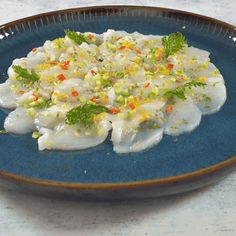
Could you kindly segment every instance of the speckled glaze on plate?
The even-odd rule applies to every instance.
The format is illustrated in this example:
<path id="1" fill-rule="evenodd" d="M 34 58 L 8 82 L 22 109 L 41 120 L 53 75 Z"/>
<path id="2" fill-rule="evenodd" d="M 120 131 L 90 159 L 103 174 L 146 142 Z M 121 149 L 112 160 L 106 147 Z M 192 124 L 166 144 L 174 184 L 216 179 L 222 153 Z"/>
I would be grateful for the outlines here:
<path id="1" fill-rule="evenodd" d="M 51 151 L 38 152 L 36 141 L 31 138 L 31 134 L 25 135 L 0 135 L 0 176 L 13 182 L 34 190 L 45 192 L 47 190 L 57 193 L 75 194 L 86 199 L 91 198 L 97 199 L 138 198 L 160 196 L 187 191 L 213 183 L 225 176 L 229 172 L 236 169 L 236 119 L 236 32 L 234 26 L 211 18 L 181 11 L 159 8 L 131 6 L 103 6 L 95 7 L 71 9 L 47 13 L 19 20 L 0 26 L 0 82 L 5 82 L 7 69 L 14 58 L 21 57 L 33 48 L 42 45 L 45 40 L 63 36 L 63 30 L 67 28 L 74 30 L 101 33 L 109 28 L 131 32 L 137 31 L 144 34 L 156 34 L 161 35 L 173 32 L 180 31 L 185 35 L 190 45 L 210 51 L 212 61 L 220 70 L 225 79 L 228 96 L 227 100 L 220 112 L 210 116 L 204 116 L 199 127 L 191 133 L 182 135 L 177 138 L 165 136 L 159 145 L 142 152 L 119 155 L 112 151 L 112 145 L 108 138 L 106 142 L 96 147 L 87 150 L 72 152 Z M 0 123 L 2 127 L 7 112 L 6 110 L 0 110 Z"/>

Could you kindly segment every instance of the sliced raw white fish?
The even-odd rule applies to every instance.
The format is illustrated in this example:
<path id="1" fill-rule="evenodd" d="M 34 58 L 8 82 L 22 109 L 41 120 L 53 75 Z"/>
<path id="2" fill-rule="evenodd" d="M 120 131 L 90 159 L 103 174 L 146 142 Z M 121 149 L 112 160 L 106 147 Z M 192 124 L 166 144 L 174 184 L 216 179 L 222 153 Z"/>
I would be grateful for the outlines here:
<path id="1" fill-rule="evenodd" d="M 201 118 L 201 112 L 196 105 L 194 105 L 192 100 L 190 99 L 186 99 L 188 100 L 179 100 L 174 104 L 173 109 L 167 117 L 166 116 L 167 121 L 165 125 L 165 128 L 164 133 L 170 135 L 179 135 L 183 133 L 192 131 L 194 129 L 200 124 Z"/>
<path id="2" fill-rule="evenodd" d="M 12 65 L 19 65 L 25 68 L 27 65 L 28 58 L 27 57 L 23 57 L 21 58 L 17 58 L 13 60 Z M 11 65 L 10 69 L 12 67 Z"/>
<path id="3" fill-rule="evenodd" d="M 130 123 L 120 119 L 115 120 L 117 121 L 113 121 L 112 126 L 113 130 L 112 131 L 112 135 L 111 140 L 113 143 L 113 150 L 118 153 L 138 152 L 139 151 L 149 148 L 159 143 L 162 138 L 163 134 L 163 128 L 152 128 L 154 129 L 149 128 L 143 129 L 144 130 L 137 128 L 131 128 Z"/>
<path id="4" fill-rule="evenodd" d="M 199 76 L 203 76 L 205 77 L 207 82 L 212 83 L 216 82 L 225 83 L 223 77 L 220 73 L 220 72 L 217 68 L 213 63 L 209 63 L 208 67 L 204 70 L 200 70 L 199 72 Z"/>
<path id="5" fill-rule="evenodd" d="M 25 108 L 19 107 L 20 108 L 16 108 L 14 111 L 10 112 L 5 120 L 4 125 L 4 127 L 6 131 L 18 134 L 23 134 L 31 132 L 35 130 L 34 117 L 31 116 L 27 114 L 27 112 Z"/>
<path id="6" fill-rule="evenodd" d="M 180 69 L 180 71 L 184 69 L 187 73 L 188 74 L 192 76 L 196 76 L 196 73 L 199 73 L 199 65 L 200 65 L 207 62 L 208 63 L 210 59 L 209 58 L 210 53 L 207 51 L 193 47 L 187 47 L 182 53 L 182 55 L 171 55 L 169 59 L 170 62 L 174 64 L 174 66 L 173 71 L 178 72 Z"/>
<path id="7" fill-rule="evenodd" d="M 113 150 L 118 153 L 137 152 L 153 146 L 154 145 L 160 142 L 162 138 L 163 132 L 162 124 L 163 126 L 163 117 L 164 119 L 163 113 L 159 110 L 166 104 L 162 102 L 154 102 L 152 103 L 148 103 L 140 106 L 137 110 L 137 114 L 130 120 L 121 119 L 117 118 L 112 120 L 112 134 L 111 139 L 113 143 Z M 141 123 L 142 121 L 142 116 L 143 112 L 148 112 L 154 116 L 153 119 L 158 126 L 158 128 L 142 127 Z"/>
<path id="8" fill-rule="evenodd" d="M 194 97 L 194 101 L 203 114 L 212 114 L 220 110 L 221 106 L 222 107 L 226 100 L 227 95 L 226 94 L 226 88 L 224 84 L 220 82 L 215 82 L 217 83 L 210 83 L 203 87 L 194 88 L 194 92 L 195 96 Z"/>
<path id="9" fill-rule="evenodd" d="M 154 114 L 155 112 L 159 111 L 164 107 L 165 103 L 165 101 L 159 101 L 161 100 L 157 101 L 159 100 L 156 101 L 147 103 L 140 105 L 137 109 L 137 111 L 145 111 L 150 112 Z"/>
<path id="10" fill-rule="evenodd" d="M 65 80 L 60 84 L 56 85 L 54 88 L 54 92 L 52 96 L 52 100 L 56 103 L 65 102 L 66 100 L 69 104 L 69 102 L 74 102 L 78 101 L 79 96 L 75 97 L 71 96 L 72 92 L 75 91 L 80 95 L 82 95 L 87 98 L 91 97 L 86 91 L 85 87 L 84 89 L 84 84 L 82 84 L 80 79 L 75 79 L 71 78 L 70 80 Z M 64 95 L 62 96 L 60 96 L 60 95 Z M 58 97 L 58 93 L 59 95 Z"/>
<path id="11" fill-rule="evenodd" d="M 44 52 L 38 52 L 33 55 L 35 56 L 26 57 L 18 59 L 15 59 L 12 64 L 13 65 L 18 65 L 24 67 L 22 68 L 27 68 L 29 71 L 36 68 L 38 64 L 43 64 L 48 57 L 48 55 Z M 12 66 L 8 69 L 8 73 L 9 77 L 15 77 L 15 73 L 12 67 Z"/>
<path id="12" fill-rule="evenodd" d="M 109 104 L 113 105 L 112 104 L 114 103 L 115 99 L 115 95 L 114 88 L 110 88 L 107 93 L 109 101 Z"/>
<path id="13" fill-rule="evenodd" d="M 35 55 L 35 56 L 29 59 L 28 60 L 27 68 L 29 69 L 33 69 L 37 68 L 37 65 L 45 63 L 45 60 L 49 57 L 45 54 L 47 53 L 39 52 Z"/>
<path id="14" fill-rule="evenodd" d="M 65 80 L 60 84 L 56 85 L 54 90 L 56 91 L 54 92 L 61 93 L 66 93 L 71 94 L 71 91 L 74 90 L 80 90 L 80 92 L 82 88 L 83 88 L 81 84 L 81 80 L 79 79 L 75 79 L 71 78 L 70 80 Z"/>
<path id="15" fill-rule="evenodd" d="M 54 150 L 77 150 L 86 149 L 91 147 L 96 146 L 103 142 L 104 142 L 108 135 L 108 133 L 111 127 L 110 122 L 104 120 L 100 123 L 98 128 L 103 132 L 99 134 L 101 135 L 96 135 L 93 133 L 89 134 L 86 132 L 81 132 L 81 133 L 76 130 L 76 126 L 70 126 L 64 125 L 60 126 L 55 130 L 54 130 L 43 128 L 39 130 L 42 135 L 38 140 L 39 150 L 45 150 L 45 149 L 49 150 L 53 149 Z"/>
<path id="16" fill-rule="evenodd" d="M 37 114 L 35 118 L 35 124 L 38 130 L 44 128 L 52 129 L 60 123 L 64 121 L 66 116 L 66 112 L 70 110 L 72 106 L 68 106 L 64 107 L 61 105 L 55 105 L 53 106 L 41 111 L 38 113 Z"/>
<path id="17" fill-rule="evenodd" d="M 31 50 L 27 55 L 28 58 L 33 57 L 36 55 L 34 54 L 40 53 L 44 53 L 45 52 L 43 47 L 41 46 L 42 47 L 37 47 L 37 50 L 36 51 L 32 50 Z"/>
<path id="18" fill-rule="evenodd" d="M 97 46 L 95 44 L 91 44 L 91 45 L 87 43 L 83 42 L 85 43 L 82 43 L 81 46 L 80 44 L 78 48 L 88 55 L 92 53 L 92 54 L 96 54 L 97 52 Z"/>
<path id="19" fill-rule="evenodd" d="M 208 60 L 210 53 L 208 51 L 194 47 L 190 46 L 192 47 L 188 47 L 186 50 L 186 57 L 189 58 L 195 57 L 199 62 L 203 62 L 207 60 Z"/>
<path id="20" fill-rule="evenodd" d="M 53 55 L 53 58 L 50 59 L 53 60 L 57 60 L 62 52 L 64 50 L 56 48 L 54 45 L 54 43 L 48 40 L 46 41 L 45 42 L 43 46 L 44 51 L 45 49 L 46 54 L 51 56 L 51 58 Z"/>
<path id="21" fill-rule="evenodd" d="M 102 43 L 103 41 L 103 35 L 101 34 L 97 34 L 93 32 L 86 32 L 86 34 L 85 32 L 86 36 L 91 35 L 93 35 L 96 40 L 96 44 L 98 45 Z"/>
<path id="22" fill-rule="evenodd" d="M 16 101 L 18 105 L 18 106 L 24 104 L 24 102 L 31 101 L 33 101 L 34 95 L 33 97 L 33 92 L 31 91 L 27 91 L 29 92 L 26 92 L 20 96 L 18 97 L 17 97 Z"/>
<path id="23" fill-rule="evenodd" d="M 16 101 L 17 97 L 19 97 L 20 96 L 12 92 L 10 88 L 10 84 L 7 82 L 0 84 L 0 106 L 6 108 L 11 108 L 9 109 L 16 108 Z"/>
<path id="24" fill-rule="evenodd" d="M 145 81 L 145 70 L 142 68 L 141 68 L 136 72 L 135 72 L 133 76 L 130 76 L 130 80 L 133 82 L 141 82 Z"/>
<path id="25" fill-rule="evenodd" d="M 113 37 L 124 37 L 129 34 L 125 31 L 116 31 L 109 29 L 108 28 L 107 32 L 104 32 L 103 35 L 103 41 L 106 42 L 112 42 Z"/>
<path id="26" fill-rule="evenodd" d="M 7 73 L 10 80 L 11 79 L 15 79 L 16 78 L 16 74 L 11 65 L 8 69 Z"/>
<path id="27" fill-rule="evenodd" d="M 26 58 L 28 59 L 27 62 L 27 69 L 34 69 L 36 68 L 38 64 L 42 64 L 46 62 L 45 61 L 48 57 L 46 53 L 42 52 L 39 52 L 35 54 L 36 55 L 30 58 Z"/>

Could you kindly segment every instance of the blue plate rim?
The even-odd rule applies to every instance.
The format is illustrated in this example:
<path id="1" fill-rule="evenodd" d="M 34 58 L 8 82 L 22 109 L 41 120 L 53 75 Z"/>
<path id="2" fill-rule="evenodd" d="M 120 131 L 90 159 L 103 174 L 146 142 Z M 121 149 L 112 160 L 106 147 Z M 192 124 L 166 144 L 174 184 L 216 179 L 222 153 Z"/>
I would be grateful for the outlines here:
<path id="1" fill-rule="evenodd" d="M 168 14 L 168 13 L 172 14 L 177 13 L 175 14 L 191 17 L 197 18 L 204 21 L 217 24 L 218 25 L 226 28 L 231 31 L 235 33 L 236 31 L 236 25 L 231 24 L 215 18 L 209 16 L 203 15 L 196 13 L 177 9 L 160 7 L 149 6 L 127 5 L 98 5 L 96 6 L 81 7 L 75 8 L 70 8 L 52 11 L 37 14 L 26 17 L 25 17 L 12 21 L 0 25 L 0 34 L 1 34 L 6 37 L 8 32 L 6 31 L 11 30 L 11 27 L 40 18 L 59 15 L 63 15 L 63 13 L 84 12 L 84 14 L 90 13 L 93 12 L 102 12 L 110 10 L 111 12 L 122 10 L 140 10 L 144 9 L 146 10 L 160 12 Z M 226 33 L 229 34 L 229 32 Z"/>
<path id="2" fill-rule="evenodd" d="M 0 171 L 0 177 L 18 182 L 34 185 L 38 185 L 46 187 L 53 187 L 69 189 L 81 189 L 106 190 L 127 189 L 145 187 L 155 187 L 163 185 L 170 185 L 176 183 L 184 182 L 193 180 L 222 172 L 227 172 L 225 169 L 232 167 L 228 172 L 231 172 L 236 169 L 236 156 L 235 156 L 225 161 L 221 162 L 214 165 L 191 172 L 175 176 L 165 178 L 161 178 L 148 180 L 128 182 L 106 183 L 74 183 L 58 181 L 45 180 L 23 176 L 17 175 L 4 171 Z"/>

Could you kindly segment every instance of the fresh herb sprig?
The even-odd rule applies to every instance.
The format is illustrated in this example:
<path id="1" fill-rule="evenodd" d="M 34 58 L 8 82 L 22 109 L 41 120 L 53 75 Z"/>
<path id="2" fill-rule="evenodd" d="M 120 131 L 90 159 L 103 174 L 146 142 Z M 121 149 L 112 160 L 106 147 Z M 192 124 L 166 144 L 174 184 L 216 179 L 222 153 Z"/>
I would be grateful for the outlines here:
<path id="1" fill-rule="evenodd" d="M 83 125 L 86 127 L 90 127 L 92 124 L 94 115 L 97 115 L 103 112 L 107 112 L 109 111 L 108 108 L 105 107 L 101 105 L 87 104 L 82 105 L 84 106 L 79 106 L 74 108 L 67 112 L 66 117 L 66 124 L 73 125 L 78 123 Z"/>
<path id="2" fill-rule="evenodd" d="M 164 93 L 164 97 L 169 98 L 167 99 L 172 98 L 178 98 L 183 100 L 187 100 L 186 99 L 185 93 L 186 89 L 191 89 L 193 87 L 205 86 L 206 84 L 201 82 L 195 81 L 194 80 L 192 81 L 187 83 L 181 86 L 180 86 L 175 89 L 167 91 Z"/>
<path id="3" fill-rule="evenodd" d="M 27 84 L 30 83 L 32 84 L 40 79 L 38 74 L 37 74 L 33 68 L 30 73 L 26 68 L 24 68 L 18 65 L 13 65 L 12 67 L 13 69 L 17 75 L 16 79 L 22 82 Z"/>
<path id="4" fill-rule="evenodd" d="M 71 31 L 67 29 L 68 30 L 64 30 L 65 34 L 72 40 L 79 45 L 83 43 L 83 42 L 87 42 L 88 43 L 86 38 L 83 34 L 75 32 L 76 31 Z"/>
<path id="5" fill-rule="evenodd" d="M 172 55 L 177 52 L 184 48 L 187 44 L 185 37 L 181 32 L 176 32 L 178 33 L 173 33 L 168 36 L 164 36 L 162 39 L 162 44 L 164 48 L 164 54 L 167 58 L 170 55 Z"/>

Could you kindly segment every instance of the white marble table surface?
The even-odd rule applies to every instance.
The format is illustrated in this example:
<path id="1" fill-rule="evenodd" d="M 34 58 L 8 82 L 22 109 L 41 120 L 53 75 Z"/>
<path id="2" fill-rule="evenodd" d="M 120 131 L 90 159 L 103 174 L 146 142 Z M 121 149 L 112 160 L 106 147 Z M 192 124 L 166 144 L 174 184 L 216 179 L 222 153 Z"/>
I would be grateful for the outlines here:
<path id="1" fill-rule="evenodd" d="M 135 202 L 99 203 L 93 202 L 69 201 L 65 199 L 53 199 L 34 196 L 9 187 L 4 184 L 0 183 L 0 236 L 90 236 L 191 236 L 236 236 L 236 173 L 233 173 L 219 183 L 206 188 L 182 195 L 156 199 Z M 114 4 L 148 5 L 175 8 L 203 14 L 221 19 L 230 23 L 236 25 L 236 1 L 228 0 L 175 0 L 167 1 L 161 0 L 157 1 L 153 0 L 113 1 L 103 0 L 99 1 L 91 0 L 90 1 L 68 0 L 0 0 L 0 25 L 7 22 L 20 18 L 47 11 L 81 6 Z"/>

